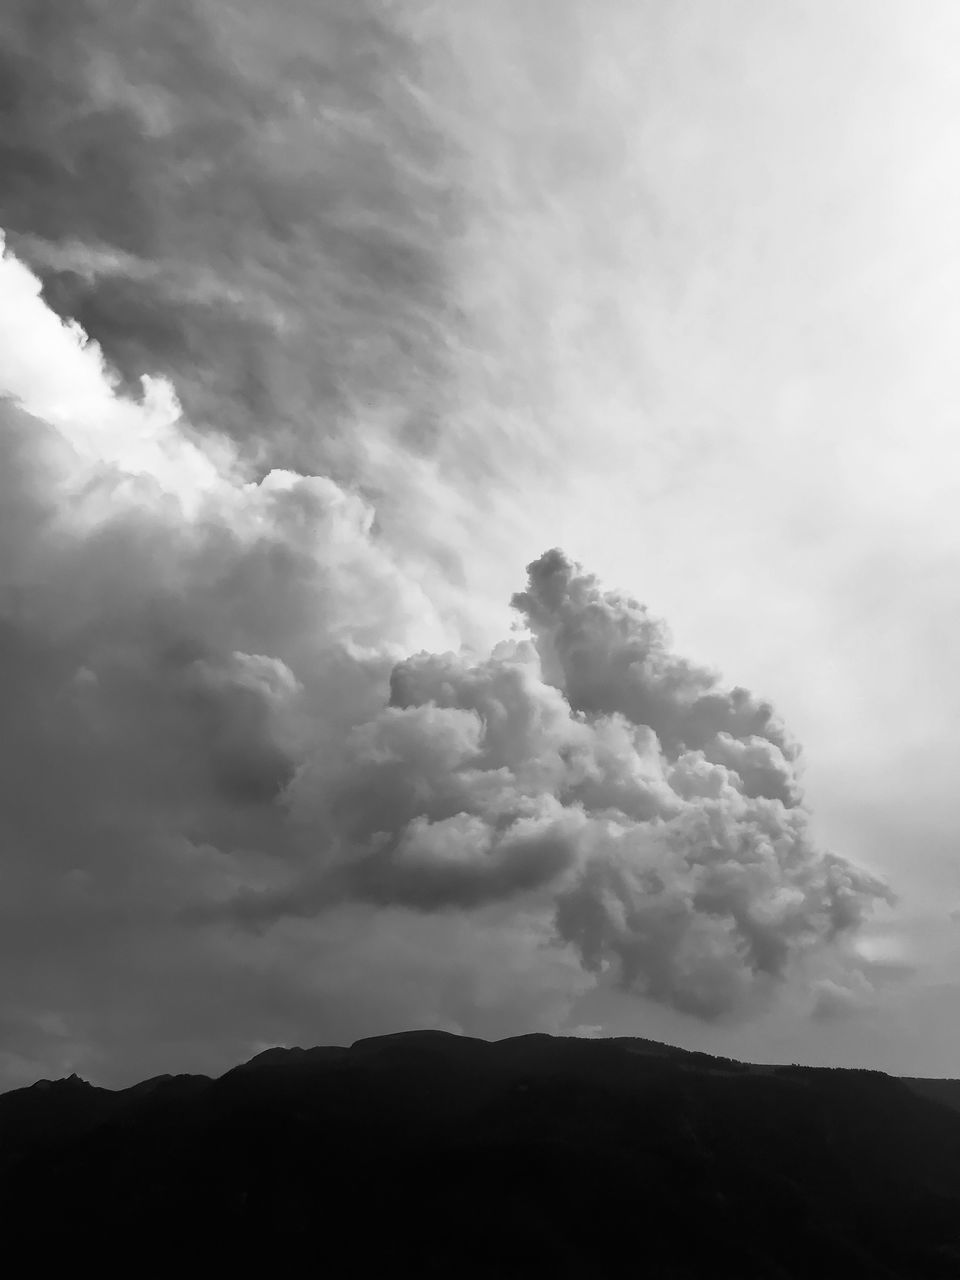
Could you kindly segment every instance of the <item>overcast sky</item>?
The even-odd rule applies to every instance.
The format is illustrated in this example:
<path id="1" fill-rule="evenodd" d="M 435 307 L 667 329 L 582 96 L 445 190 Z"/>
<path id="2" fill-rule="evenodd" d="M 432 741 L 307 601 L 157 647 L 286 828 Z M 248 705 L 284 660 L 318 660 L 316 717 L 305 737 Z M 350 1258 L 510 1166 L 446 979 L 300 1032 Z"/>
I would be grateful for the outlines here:
<path id="1" fill-rule="evenodd" d="M 481 0 L 210 0 L 0 0 L 0 225 L 6 234 L 0 288 L 0 1087 L 73 1071 L 110 1085 L 169 1070 L 218 1071 L 270 1044 L 334 1043 L 420 1025 L 496 1037 L 528 1030 L 646 1036 L 745 1057 L 956 1075 L 960 982 L 960 877 L 954 795 L 960 760 L 956 351 L 960 349 L 959 13 L 949 0 Z"/>

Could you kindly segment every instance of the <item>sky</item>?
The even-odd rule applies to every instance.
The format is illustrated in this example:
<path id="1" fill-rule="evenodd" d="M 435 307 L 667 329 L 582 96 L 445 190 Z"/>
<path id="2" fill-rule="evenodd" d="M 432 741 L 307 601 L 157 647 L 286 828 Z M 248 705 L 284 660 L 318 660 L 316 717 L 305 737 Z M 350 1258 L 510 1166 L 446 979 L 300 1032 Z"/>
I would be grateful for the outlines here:
<path id="1" fill-rule="evenodd" d="M 249 0 L 0 0 L 0 871 L 0 1089 L 72 1072 L 113 1087 L 165 1071 L 221 1071 L 269 1045 L 333 1043 L 415 1026 L 479 1034 L 638 1035 L 748 1059 L 868 1066 L 903 1074 L 957 1075 L 960 999 L 960 870 L 952 785 L 960 767 L 960 681 L 951 656 L 958 620 L 954 355 L 960 339 L 960 159 L 955 152 L 960 15 L 948 0 L 727 0 L 279 0 L 268 10 Z"/>

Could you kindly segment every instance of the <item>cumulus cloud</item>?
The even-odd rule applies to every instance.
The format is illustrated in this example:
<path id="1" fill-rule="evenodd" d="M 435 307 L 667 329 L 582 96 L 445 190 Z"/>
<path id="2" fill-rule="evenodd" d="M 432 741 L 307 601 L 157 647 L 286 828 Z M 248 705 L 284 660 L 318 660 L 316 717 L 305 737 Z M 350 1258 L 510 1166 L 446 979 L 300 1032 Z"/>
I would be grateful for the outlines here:
<path id="1" fill-rule="evenodd" d="M 788 803 L 797 802 L 790 765 L 796 760 L 796 748 L 789 743 L 770 706 L 739 686 L 725 691 L 715 674 L 671 653 L 668 630 L 636 600 L 615 592 L 602 591 L 596 579 L 554 549 L 529 567 L 529 586 L 512 600 L 534 635 L 548 681 L 564 690 L 573 710 L 594 714 L 621 713 L 633 723 L 651 726 L 669 754 L 699 749 L 714 763 L 734 765 L 754 794 L 772 794 Z"/>
<path id="2" fill-rule="evenodd" d="M 788 974 L 795 960 L 854 931 L 888 891 L 876 878 L 812 844 L 794 766 L 797 754 L 765 703 L 670 654 L 664 629 L 636 603 L 608 592 L 556 550 L 529 565 L 530 587 L 514 600 L 532 626 L 533 641 L 505 642 L 486 660 L 422 653 L 398 664 L 392 673 L 390 705 L 350 734 L 332 772 L 325 760 L 307 762 L 287 788 L 288 803 L 334 853 L 337 879 L 345 893 L 436 909 L 543 892 L 552 904 L 557 933 L 595 974 L 613 969 L 621 985 L 689 1012 L 712 1016 L 740 1008 Z"/>

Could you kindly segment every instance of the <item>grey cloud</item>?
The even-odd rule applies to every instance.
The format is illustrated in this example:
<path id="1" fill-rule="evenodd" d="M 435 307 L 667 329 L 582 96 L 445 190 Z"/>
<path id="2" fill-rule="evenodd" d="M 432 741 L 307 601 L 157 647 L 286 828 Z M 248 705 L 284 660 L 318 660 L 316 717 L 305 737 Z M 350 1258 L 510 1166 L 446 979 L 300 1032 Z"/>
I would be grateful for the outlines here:
<path id="1" fill-rule="evenodd" d="M 103 948 L 146 950 L 144 964 L 154 963 L 163 938 L 201 954 L 236 928 L 262 940 L 295 921 L 323 923 L 353 902 L 434 914 L 496 908 L 552 915 L 554 946 L 570 948 L 590 974 L 609 972 L 627 989 L 705 1017 L 740 1009 L 789 976 L 794 961 L 856 929 L 887 891 L 877 880 L 810 844 L 788 749 L 755 731 L 773 722 L 747 694 L 738 700 L 670 653 L 661 627 L 644 633 L 642 609 L 605 593 L 573 565 L 556 611 L 565 615 L 553 650 L 528 605 L 535 641 L 504 642 L 487 658 L 421 652 L 389 666 L 387 638 L 405 636 L 424 599 L 378 540 L 364 507 L 324 478 L 277 475 L 256 486 L 221 473 L 192 518 L 169 500 L 130 495 L 104 468 L 64 506 L 55 502 L 59 475 L 73 467 L 57 428 L 7 407 L 0 474 L 18 500 L 2 512 L 9 553 L 4 562 L 0 649 L 6 705 L 0 797 L 9 863 L 4 917 L 7 946 L 24 955 L 39 938 L 59 939 L 50 954 L 88 956 L 92 973 L 103 963 Z M 705 747 L 669 735 L 705 695 L 719 708 Z M 618 672 L 596 705 L 569 689 L 558 653 L 575 673 Z M 642 655 L 652 648 L 662 680 L 647 676 Z M 622 663 L 611 635 L 640 667 L 640 676 Z M 173 434 L 164 448 L 188 449 L 189 438 Z M 14 923 L 31 921 L 32 941 Z"/>
<path id="2" fill-rule="evenodd" d="M 434 822 L 419 816 L 409 823 L 399 840 L 365 860 L 348 880 L 353 894 L 371 901 L 393 903 L 429 910 L 453 907 L 471 908 L 537 890 L 555 880 L 571 863 L 576 853 L 578 816 L 548 808 L 544 814 L 519 817 L 501 829 L 474 815 L 462 813 Z"/>
<path id="3" fill-rule="evenodd" d="M 855 973 L 841 983 L 831 979 L 824 979 L 817 983 L 814 990 L 814 1000 L 811 1015 L 816 1021 L 827 1022 L 841 1021 L 858 1015 L 869 1009 L 876 999 L 876 990 L 860 975 Z"/>
<path id="4" fill-rule="evenodd" d="M 562 689 L 575 710 L 593 714 L 621 713 L 634 723 L 651 726 L 668 754 L 674 755 L 685 749 L 702 749 L 710 753 L 730 754 L 727 739 L 764 738 L 789 762 L 796 758 L 796 749 L 787 739 L 770 706 L 742 688 L 722 689 L 716 674 L 672 654 L 667 629 L 633 598 L 601 588 L 596 579 L 555 548 L 528 566 L 528 587 L 512 599 L 532 632 L 549 681 Z M 770 769 L 750 769 L 744 784 L 764 788 L 772 784 L 773 793 L 782 792 L 782 782 L 770 779 Z"/>
<path id="5" fill-rule="evenodd" d="M 796 751 L 766 737 L 754 734 L 739 738 L 726 731 L 720 731 L 704 750 L 705 759 L 727 766 L 740 777 L 746 794 L 755 797 L 764 797 L 781 800 L 788 808 L 799 804 L 802 795 L 796 768 Z"/>
<path id="6" fill-rule="evenodd" d="M 424 441 L 438 428 L 443 354 L 456 322 L 448 303 L 446 245 L 457 226 L 457 204 L 445 157 L 449 144 L 423 107 L 417 87 L 425 59 L 402 6 L 388 9 L 372 0 L 279 0 L 266 19 L 260 6 L 238 0 L 146 0 L 126 6 L 98 0 L 15 0 L 0 12 L 2 142 L 0 146 L 0 221 L 18 252 L 40 271 L 50 303 L 96 338 L 132 389 L 143 372 L 170 375 L 192 420 L 244 438 L 253 454 L 269 445 L 269 463 L 309 469 L 348 466 L 356 409 L 401 417 L 396 430 Z"/>
<path id="7" fill-rule="evenodd" d="M 399 663 L 392 672 L 390 705 L 352 732 L 335 764 L 323 758 L 305 764 L 288 790 L 287 801 L 332 857 L 331 881 L 345 894 L 428 909 L 468 906 L 538 891 L 554 904 L 557 933 L 595 974 L 611 970 L 623 987 L 699 1016 L 713 1017 L 750 1006 L 787 978 L 802 955 L 827 949 L 858 927 L 889 892 L 879 879 L 812 844 L 794 765 L 796 754 L 766 706 L 741 689 L 726 693 L 715 677 L 671 654 L 664 629 L 635 602 L 601 591 L 595 580 L 554 551 L 530 568 L 537 590 L 514 600 L 532 625 L 535 642 L 503 643 L 488 660 L 423 653 Z"/>
<path id="8" fill-rule="evenodd" d="M 282 741 L 287 708 L 301 690 L 290 669 L 278 659 L 234 652 L 215 664 L 200 659 L 186 672 L 186 685 L 201 714 L 201 729 L 207 741 L 206 755 L 217 787 L 230 799 L 241 804 L 264 804 L 277 798 L 291 777 L 295 766 L 291 742 L 289 750 Z"/>
<path id="9" fill-rule="evenodd" d="M 159 399 L 118 395 L 97 351 L 74 331 L 55 326 L 16 263 L 0 261 L 0 389 L 14 388 L 20 404 L 0 398 L 0 841 L 4 845 L 0 1001 L 12 1014 L 0 1052 L 0 1074 L 17 1083 L 43 1056 L 47 1075 L 62 1065 L 115 1078 L 138 1059 L 132 1045 L 147 1036 L 146 1056 L 179 1069 L 197 1053 L 224 1066 L 245 1052 L 241 1029 L 284 1037 L 335 1002 L 331 990 L 318 1002 L 300 982 L 296 960 L 311 949 L 305 939 L 281 957 L 249 932 L 240 938 L 223 905 L 244 897 L 292 904 L 310 882 L 316 847 L 304 839 L 282 800 L 285 788 L 310 753 L 335 751 L 352 726 L 375 716 L 387 697 L 390 667 L 416 636 L 444 635 L 419 573 L 412 577 L 374 527 L 373 513 L 361 498 L 324 477 L 275 472 L 255 483 L 222 440 L 205 440 Z M 194 1015 L 194 1005 L 217 1005 L 220 986 L 231 992 L 223 1019 Z M 331 917 L 309 927 L 320 938 L 336 931 Z M 261 988 L 284 1015 L 265 1016 Z M 413 941 L 396 963 L 419 963 Z M 289 926 L 272 915 L 270 937 Z M 444 998 L 439 977 L 430 999 Z"/>
<path id="10" fill-rule="evenodd" d="M 389 635 L 395 619 L 420 609 L 419 595 L 406 605 L 396 571 L 367 538 L 362 514 L 329 484 L 294 483 L 249 492 L 260 514 L 251 534 L 214 509 L 192 524 L 171 504 L 149 507 L 117 498 L 89 528 L 80 503 L 57 501 L 58 432 L 14 407 L 0 404 L 0 490 L 4 552 L 0 575 L 0 685 L 5 703 L 0 742 L 0 821 L 7 858 L 4 915 L 34 919 L 38 904 L 62 902 L 64 917 L 116 924 L 124 915 L 142 919 L 225 897 L 246 882 L 270 886 L 297 846 L 279 798 L 307 748 L 383 700 L 389 663 L 380 653 L 355 654 L 351 645 Z M 376 598 L 375 619 L 356 606 L 362 596 Z"/>
<path id="11" fill-rule="evenodd" d="M 821 949 L 861 924 L 874 905 L 888 896 L 885 885 L 876 878 L 812 847 L 803 825 L 774 802 L 752 802 L 730 797 L 726 803 L 711 799 L 656 828 L 608 829 L 597 834 L 577 882 L 559 895 L 557 921 L 561 935 L 576 945 L 587 967 L 595 971 L 613 963 L 623 986 L 699 1016 L 716 1017 L 760 998 L 787 974 L 791 962 L 806 951 Z"/>

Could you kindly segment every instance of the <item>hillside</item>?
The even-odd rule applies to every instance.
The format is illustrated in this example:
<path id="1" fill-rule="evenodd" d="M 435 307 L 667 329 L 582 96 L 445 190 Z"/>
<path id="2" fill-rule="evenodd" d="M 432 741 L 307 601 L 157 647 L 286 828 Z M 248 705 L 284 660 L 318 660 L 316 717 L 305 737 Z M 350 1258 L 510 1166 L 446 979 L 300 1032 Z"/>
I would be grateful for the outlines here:
<path id="1" fill-rule="evenodd" d="M 902 1081 L 873 1072 L 749 1066 L 638 1040 L 582 1040 L 533 1035 L 491 1043 L 435 1032 L 412 1032 L 361 1041 L 349 1048 L 273 1049 L 215 1080 L 196 1076 L 161 1077 L 119 1092 L 98 1089 L 77 1079 L 42 1083 L 0 1096 L 0 1191 L 6 1247 L 40 1267 L 59 1259 L 96 1259 L 100 1274 L 139 1274 L 154 1267 L 202 1262 L 230 1275 L 304 1267 L 330 1276 L 595 1277 L 620 1276 L 799 1280 L 823 1276 L 913 1280 L 960 1275 L 960 1111 L 944 1103 L 960 1091 L 954 1082 Z"/>

